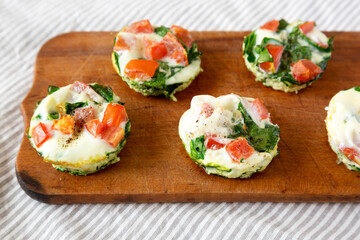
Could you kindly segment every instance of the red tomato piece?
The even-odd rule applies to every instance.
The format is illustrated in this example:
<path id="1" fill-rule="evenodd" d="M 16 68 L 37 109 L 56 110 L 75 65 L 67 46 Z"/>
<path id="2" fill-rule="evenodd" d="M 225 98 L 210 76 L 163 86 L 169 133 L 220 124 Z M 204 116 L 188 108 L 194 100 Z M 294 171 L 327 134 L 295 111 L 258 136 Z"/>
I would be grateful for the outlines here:
<path id="1" fill-rule="evenodd" d="M 315 22 L 311 21 L 307 22 L 304 22 L 306 23 L 299 25 L 299 28 L 304 35 L 305 35 L 313 30 L 315 25 Z"/>
<path id="2" fill-rule="evenodd" d="M 128 26 L 123 29 L 123 32 L 138 33 L 153 33 L 154 31 L 149 21 L 150 20 L 140 20 L 142 21 L 135 22 Z"/>
<path id="3" fill-rule="evenodd" d="M 124 106 L 119 104 L 113 103 L 109 103 L 106 108 L 104 114 L 102 121 L 102 124 L 107 127 L 111 127 L 118 128 L 123 121 L 127 121 L 128 117 Z"/>
<path id="4" fill-rule="evenodd" d="M 36 146 L 36 147 L 40 147 L 51 135 L 48 132 L 45 125 L 42 123 L 40 123 L 32 129 L 31 136 Z"/>
<path id="5" fill-rule="evenodd" d="M 190 36 L 190 32 L 186 29 L 176 25 L 172 25 L 170 29 L 188 48 L 191 48 L 193 44 L 194 41 L 191 35 Z"/>
<path id="6" fill-rule="evenodd" d="M 240 137 L 238 138 L 226 145 L 225 149 L 234 162 L 239 162 L 243 159 L 246 159 L 252 155 L 255 151 L 248 143 L 245 137 Z"/>
<path id="7" fill-rule="evenodd" d="M 117 147 L 117 146 L 124 137 L 125 133 L 125 131 L 123 128 L 117 127 L 119 128 L 112 127 L 108 127 L 104 129 L 104 130 L 101 134 L 101 138 L 106 141 L 113 147 Z"/>
<path id="8" fill-rule="evenodd" d="M 54 120 L 53 124 L 51 128 L 59 131 L 63 133 L 64 134 L 70 134 L 74 133 L 75 127 L 75 120 L 73 116 L 67 115 L 65 115 L 60 118 L 61 119 Z"/>
<path id="9" fill-rule="evenodd" d="M 256 98 L 252 104 L 252 108 L 253 108 L 260 119 L 265 119 L 269 118 L 269 113 L 267 109 L 263 103 L 263 101 L 258 98 Z"/>
<path id="10" fill-rule="evenodd" d="M 358 164 L 360 164 L 360 158 L 359 160 L 360 155 L 355 149 L 346 147 L 340 147 L 339 150 L 349 159 L 357 163 Z"/>
<path id="11" fill-rule="evenodd" d="M 135 59 L 129 61 L 125 67 L 124 71 L 125 75 L 132 79 L 137 79 L 141 81 L 146 81 L 150 79 L 154 75 L 156 70 L 159 66 L 159 65 L 160 64 L 153 60 Z"/>
<path id="12" fill-rule="evenodd" d="M 100 120 L 98 119 L 94 119 L 89 121 L 85 124 L 85 127 L 89 133 L 93 135 L 95 137 L 99 136 L 103 131 L 104 130 L 104 126 Z"/>
<path id="13" fill-rule="evenodd" d="M 305 83 L 313 79 L 317 76 L 322 72 L 321 68 L 308 59 L 302 59 L 295 63 L 291 64 L 291 71 L 294 78 L 294 79 L 300 83 Z"/>
<path id="14" fill-rule="evenodd" d="M 127 43 L 125 39 L 126 38 L 124 38 L 120 35 L 118 35 L 114 46 L 114 51 L 130 50 L 130 46 Z"/>
<path id="15" fill-rule="evenodd" d="M 210 117 L 213 113 L 214 112 L 214 108 L 209 104 L 207 103 L 203 103 L 201 107 L 201 110 L 200 115 L 204 115 L 206 119 L 207 118 Z"/>
<path id="16" fill-rule="evenodd" d="M 89 106 L 88 107 L 78 108 L 74 110 L 75 124 L 80 127 L 82 127 L 84 123 L 85 123 L 95 118 L 95 112 L 93 107 Z"/>
<path id="17" fill-rule="evenodd" d="M 155 60 L 156 61 L 161 59 L 167 55 L 167 50 L 165 44 L 162 42 L 158 42 L 152 41 L 144 37 L 144 40 L 146 44 L 145 55 L 146 58 L 151 60 Z"/>
<path id="18" fill-rule="evenodd" d="M 262 26 L 261 25 L 260 29 L 268 30 L 274 32 L 276 31 L 279 25 L 279 21 L 275 20 L 272 20 L 266 23 Z"/>
<path id="19" fill-rule="evenodd" d="M 178 63 L 183 65 L 186 66 L 188 65 L 187 54 L 185 49 L 174 34 L 168 32 L 164 37 L 162 41 L 165 45 L 167 49 L 169 57 L 173 59 Z"/>
<path id="20" fill-rule="evenodd" d="M 266 47 L 273 59 L 273 62 L 264 62 L 259 64 L 260 68 L 267 72 L 271 72 L 273 73 L 277 72 L 278 68 L 280 64 L 281 59 L 284 47 L 282 46 L 270 44 L 269 43 Z"/>
<path id="21" fill-rule="evenodd" d="M 223 148 L 226 145 L 223 143 L 219 142 L 217 137 L 215 136 L 217 135 L 213 135 L 209 137 L 206 140 L 206 147 L 207 149 L 216 150 Z"/>
<path id="22" fill-rule="evenodd" d="M 72 84 L 72 85 L 70 89 L 75 92 L 79 93 L 85 92 L 85 93 L 89 98 L 94 100 L 95 99 L 99 97 L 99 96 L 89 85 L 82 82 L 76 81 Z"/>

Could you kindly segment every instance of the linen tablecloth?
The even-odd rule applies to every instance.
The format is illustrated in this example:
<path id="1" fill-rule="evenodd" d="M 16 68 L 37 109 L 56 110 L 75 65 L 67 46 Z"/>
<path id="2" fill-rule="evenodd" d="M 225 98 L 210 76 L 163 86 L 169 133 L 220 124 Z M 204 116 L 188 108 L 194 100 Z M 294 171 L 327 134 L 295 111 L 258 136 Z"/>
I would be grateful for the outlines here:
<path id="1" fill-rule="evenodd" d="M 21 189 L 16 179 L 14 166 L 17 153 L 24 130 L 23 120 L 18 107 L 29 90 L 33 81 L 34 61 L 41 46 L 49 39 L 59 34 L 72 31 L 115 31 L 127 24 L 142 19 L 150 19 L 154 25 L 167 25 L 176 24 L 192 30 L 251 30 L 269 20 L 284 18 L 290 21 L 301 19 L 306 20 L 315 20 L 321 30 L 332 31 L 360 31 L 360 2 L 356 0 L 312 1 L 249 0 L 245 1 L 175 1 L 154 0 L 150 1 L 127 0 L 123 1 L 37 1 L 1 0 L 0 5 L 0 105 L 0 239 L 236 239 L 359 239 L 360 225 L 360 205 L 355 203 L 334 204 L 326 203 L 194 203 L 118 204 L 48 205 L 32 199 Z"/>

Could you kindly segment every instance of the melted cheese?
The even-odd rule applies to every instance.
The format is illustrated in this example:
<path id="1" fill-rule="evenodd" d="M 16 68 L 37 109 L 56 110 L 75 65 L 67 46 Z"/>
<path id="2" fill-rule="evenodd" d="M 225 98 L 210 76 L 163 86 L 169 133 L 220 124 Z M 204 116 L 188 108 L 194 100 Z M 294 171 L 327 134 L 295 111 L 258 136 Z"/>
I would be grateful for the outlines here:
<path id="1" fill-rule="evenodd" d="M 59 108 L 62 108 L 66 102 L 74 103 L 75 102 L 88 102 L 88 106 L 92 106 L 95 111 L 95 119 L 102 119 L 106 107 L 108 103 L 100 96 L 98 104 L 96 104 L 83 92 L 79 94 L 70 89 L 71 85 L 60 88 L 60 89 L 43 99 L 37 108 L 30 123 L 30 135 L 32 129 L 41 122 L 47 127 L 48 131 L 52 136 L 38 148 L 33 144 L 36 149 L 41 152 L 44 158 L 49 161 L 70 164 L 74 166 L 98 161 L 105 158 L 107 153 L 115 151 L 113 147 L 105 141 L 100 138 L 95 138 L 83 127 L 78 137 L 70 141 L 73 136 L 71 133 L 67 135 L 55 130 L 50 131 L 53 121 L 47 119 L 48 114 L 54 112 L 59 112 Z M 121 100 L 115 94 L 114 97 L 114 102 Z M 40 115 L 41 119 L 36 118 L 36 116 Z M 120 127 L 124 127 L 124 124 Z"/>

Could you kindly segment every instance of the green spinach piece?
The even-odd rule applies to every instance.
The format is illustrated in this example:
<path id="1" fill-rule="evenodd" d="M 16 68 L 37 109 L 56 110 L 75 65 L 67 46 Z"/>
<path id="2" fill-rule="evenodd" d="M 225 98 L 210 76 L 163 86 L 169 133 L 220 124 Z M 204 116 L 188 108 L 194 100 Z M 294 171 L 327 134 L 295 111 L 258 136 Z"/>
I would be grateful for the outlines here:
<path id="1" fill-rule="evenodd" d="M 154 30 L 156 34 L 161 35 L 159 36 L 163 37 L 169 32 L 170 32 L 172 31 L 168 28 L 164 26 L 160 26 L 160 27 L 154 29 L 156 30 Z"/>
<path id="2" fill-rule="evenodd" d="M 194 159 L 204 159 L 205 153 L 206 152 L 205 143 L 204 144 L 205 140 L 204 135 L 201 136 L 197 138 L 192 139 L 190 143 L 190 148 L 191 152 L 190 153 L 190 157 Z"/>
<path id="3" fill-rule="evenodd" d="M 228 136 L 228 138 L 237 139 L 235 138 L 241 137 L 245 137 L 247 134 L 246 130 L 244 128 L 244 123 L 240 123 L 234 126 L 234 133 Z"/>
<path id="4" fill-rule="evenodd" d="M 267 48 L 264 48 L 261 52 L 257 60 L 257 63 L 269 62 L 273 62 L 273 58 L 271 54 L 269 52 Z"/>
<path id="5" fill-rule="evenodd" d="M 202 52 L 200 52 L 199 53 L 198 48 L 196 43 L 193 43 L 192 47 L 190 48 L 188 52 L 187 51 L 188 64 L 190 64 L 193 62 L 191 61 L 197 60 L 200 55 L 202 55 Z"/>
<path id="6" fill-rule="evenodd" d="M 55 112 L 51 113 L 47 116 L 48 121 L 49 120 L 59 119 L 59 113 Z"/>
<path id="7" fill-rule="evenodd" d="M 119 71 L 119 74 L 121 72 L 119 62 L 118 58 L 119 60 L 119 54 L 115 52 L 113 52 L 115 60 L 115 64 L 117 67 Z"/>
<path id="8" fill-rule="evenodd" d="M 252 63 L 255 62 L 255 56 L 253 52 L 253 49 L 255 45 L 256 41 L 256 36 L 255 32 L 252 32 L 252 33 L 245 37 L 244 40 L 244 54 L 246 54 L 248 55 L 247 60 Z"/>
<path id="9" fill-rule="evenodd" d="M 48 88 L 48 95 L 49 95 L 55 92 L 60 89 L 59 87 L 51 85 L 49 85 Z"/>
<path id="10" fill-rule="evenodd" d="M 358 87 L 354 87 L 354 90 L 360 92 L 360 87 L 356 86 Z"/>
<path id="11" fill-rule="evenodd" d="M 66 114 L 73 114 L 73 113 L 76 108 L 80 108 L 88 105 L 87 102 L 76 102 L 74 103 L 65 103 Z"/>
<path id="12" fill-rule="evenodd" d="M 237 109 L 241 111 L 241 112 L 244 118 L 245 123 L 247 127 L 246 131 L 247 133 L 247 137 L 246 137 L 249 143 L 256 151 L 263 152 L 269 152 L 274 149 L 277 143 L 279 136 L 279 127 L 273 125 L 265 124 L 265 128 L 260 128 L 253 120 L 244 107 L 240 101 Z"/>
<path id="13" fill-rule="evenodd" d="M 279 21 L 279 25 L 276 32 L 278 33 L 283 30 L 288 26 L 288 22 L 283 19 L 282 19 L 280 20 Z"/>
<path id="14" fill-rule="evenodd" d="M 96 84 L 91 84 L 90 87 L 101 96 L 108 102 L 112 102 L 113 100 L 113 92 L 111 88 L 107 86 L 105 86 L 95 83 Z"/>

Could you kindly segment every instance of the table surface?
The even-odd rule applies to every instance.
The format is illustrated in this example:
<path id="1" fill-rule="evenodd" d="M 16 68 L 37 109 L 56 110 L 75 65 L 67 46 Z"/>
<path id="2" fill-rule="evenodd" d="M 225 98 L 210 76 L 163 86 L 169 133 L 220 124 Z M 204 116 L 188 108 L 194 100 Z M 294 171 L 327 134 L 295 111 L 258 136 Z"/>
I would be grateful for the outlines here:
<path id="1" fill-rule="evenodd" d="M 2 55 L 0 59 L 0 102 L 1 106 L 0 131 L 0 239 L 107 239 L 131 238 L 136 239 L 210 239 L 232 239 L 236 238 L 257 239 L 340 239 L 357 239 L 360 228 L 360 205 L 353 203 L 223 203 L 185 203 L 123 204 L 49 205 L 37 202 L 26 195 L 21 189 L 15 177 L 15 161 L 24 129 L 23 120 L 20 113 L 19 105 L 29 90 L 33 80 L 34 61 L 41 46 L 49 39 L 61 33 L 73 31 L 115 31 L 127 24 L 140 19 L 149 18 L 154 25 L 182 25 L 190 30 L 237 31 L 250 30 L 273 18 L 284 18 L 290 21 L 301 19 L 315 20 L 320 29 L 328 31 L 360 31 L 360 5 L 355 1 L 349 0 L 325 2 L 321 1 L 299 1 L 289 2 L 277 0 L 267 3 L 259 0 L 235 1 L 164 1 L 158 0 L 145 3 L 141 1 L 110 1 L 106 3 L 99 1 L 66 1 L 57 2 L 47 1 L 28 2 L 22 1 L 0 1 L 0 43 Z M 360 75 L 353 75 L 354 81 L 360 81 Z"/>

